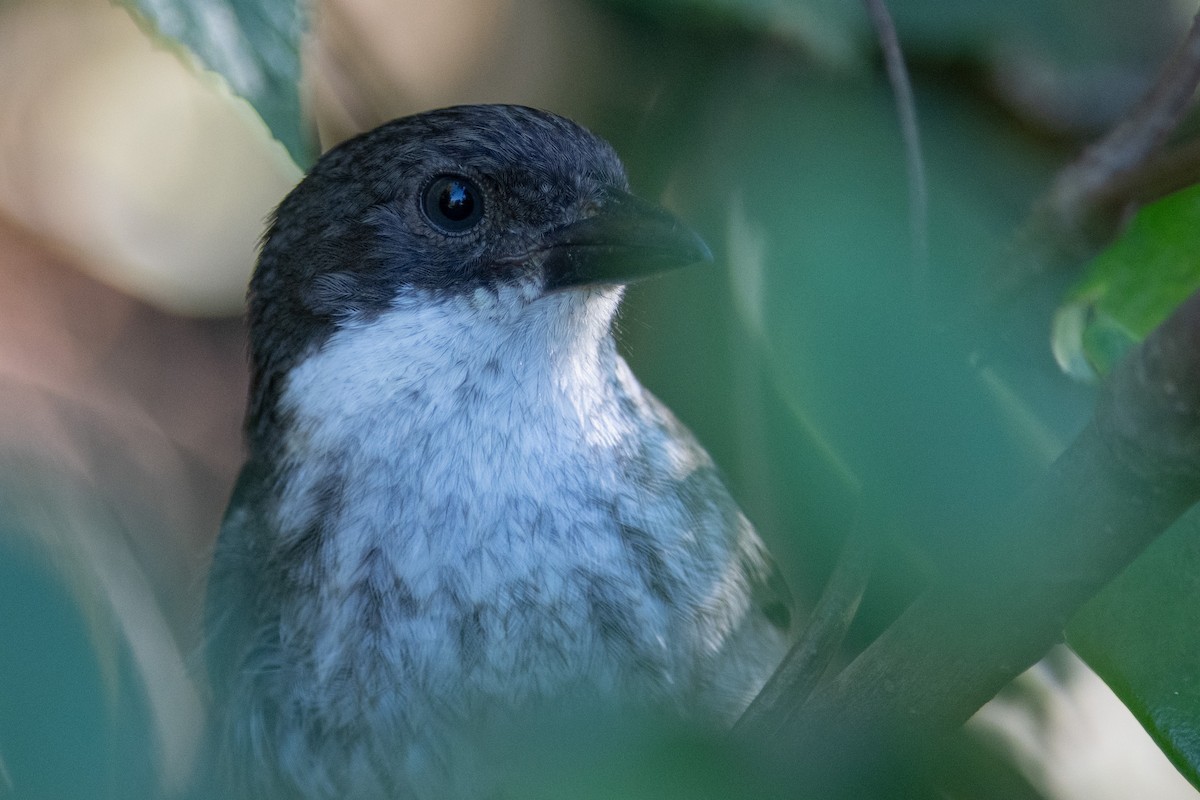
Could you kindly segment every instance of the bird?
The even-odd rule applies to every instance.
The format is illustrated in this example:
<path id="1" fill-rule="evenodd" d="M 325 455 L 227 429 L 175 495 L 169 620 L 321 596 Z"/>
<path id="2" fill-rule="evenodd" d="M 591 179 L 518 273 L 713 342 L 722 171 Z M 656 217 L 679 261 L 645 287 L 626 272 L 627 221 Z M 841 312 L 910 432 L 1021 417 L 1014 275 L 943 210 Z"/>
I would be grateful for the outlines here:
<path id="1" fill-rule="evenodd" d="M 714 257 L 702 239 L 675 216 L 631 193 L 625 169 L 610 144 L 567 118 L 517 105 L 463 105 L 402 117 L 331 148 L 283 200 L 268 223 L 248 292 L 250 385 L 245 427 L 247 454 L 217 539 L 205 592 L 205 657 L 212 698 L 211 761 L 227 798 L 445 798 L 495 796 L 471 758 L 471 734 L 487 720 L 580 696 L 612 707 L 649 708 L 716 726 L 732 724 L 787 651 L 792 602 L 777 568 L 707 452 L 667 408 L 639 383 L 617 349 L 613 325 L 627 283 Z"/>

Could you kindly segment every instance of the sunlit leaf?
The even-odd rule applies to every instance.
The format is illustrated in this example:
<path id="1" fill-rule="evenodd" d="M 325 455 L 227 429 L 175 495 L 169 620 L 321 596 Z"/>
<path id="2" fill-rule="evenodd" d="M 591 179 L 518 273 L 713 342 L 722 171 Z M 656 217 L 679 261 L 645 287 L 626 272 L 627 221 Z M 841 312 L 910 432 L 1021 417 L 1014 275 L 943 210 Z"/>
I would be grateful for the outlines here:
<path id="1" fill-rule="evenodd" d="M 1108 684 L 1126 704 L 1184 776 L 1200 789 L 1200 624 L 1200 514 L 1195 509 L 1176 524 L 1072 620 L 1067 632 L 1069 644 Z"/>
<path id="2" fill-rule="evenodd" d="M 163 39 L 180 44 L 197 59 L 202 66 L 220 75 L 235 92 L 250 103 L 298 164 L 305 166 L 313 161 L 313 143 L 301 114 L 298 83 L 300 74 L 299 47 L 304 25 L 302 10 L 297 0 L 121 0 L 140 19 L 146 21 Z"/>
<path id="3" fill-rule="evenodd" d="M 1060 366 L 1074 377 L 1088 380 L 1107 373 L 1119 358 L 1168 315 L 1174 308 L 1200 286 L 1200 186 L 1191 186 L 1140 210 L 1119 240 L 1093 260 L 1085 275 L 1056 314 L 1052 338 L 1053 349 Z"/>

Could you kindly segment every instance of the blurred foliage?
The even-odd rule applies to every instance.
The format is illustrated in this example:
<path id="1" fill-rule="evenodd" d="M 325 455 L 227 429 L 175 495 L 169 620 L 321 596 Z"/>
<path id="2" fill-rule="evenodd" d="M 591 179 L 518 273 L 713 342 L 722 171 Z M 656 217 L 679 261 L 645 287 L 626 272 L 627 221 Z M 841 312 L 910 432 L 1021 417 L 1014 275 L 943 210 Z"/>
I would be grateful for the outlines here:
<path id="1" fill-rule="evenodd" d="M 856 507 L 889 551 L 860 620 L 857 641 L 863 645 L 887 626 L 931 571 L 952 571 L 1009 510 L 1023 487 L 1033 484 L 1091 414 L 1092 389 L 1069 382 L 1054 364 L 1046 335 L 1071 273 L 1048 277 L 1009 307 L 979 302 L 984 278 L 1004 263 L 1012 234 L 1069 152 L 994 109 L 971 82 L 948 82 L 937 67 L 916 70 L 915 88 L 929 174 L 931 262 L 924 277 L 910 254 L 903 155 L 889 89 L 880 77 L 856 74 L 833 78 L 773 56 L 725 51 L 723 61 L 678 68 L 679 79 L 664 94 L 690 96 L 636 131 L 616 138 L 635 175 L 663 175 L 667 198 L 701 223 L 730 269 L 729 284 L 677 275 L 632 290 L 629 317 L 655 319 L 653 336 L 636 324 L 624 329 L 634 367 L 695 427 L 733 473 L 739 496 L 770 538 L 794 584 L 809 588 L 824 575 Z M 1106 258 L 1122 261 L 1124 279 L 1108 303 L 1136 303 L 1139 291 L 1158 295 L 1161 301 L 1139 329 L 1142 335 L 1187 293 L 1185 286 L 1146 284 L 1145 252 L 1131 253 L 1129 241 L 1157 250 L 1165 270 L 1181 270 L 1192 232 L 1178 206 L 1148 234 L 1142 220 L 1161 212 L 1148 208 Z M 1102 31 L 1114 53 L 1130 54 L 1118 25 Z M 1183 687 L 1193 678 L 1183 659 L 1164 674 Z M 1173 582 L 1160 588 L 1182 609 L 1190 604 Z M 725 380 L 697 392 L 697 376 L 721 374 Z M 1133 613 L 1109 623 L 1136 631 L 1139 617 Z M 1113 686 L 1127 702 L 1139 701 L 1127 683 Z M 902 35 L 906 11 L 917 4 L 894 5 Z M 1173 225 L 1173 240 L 1161 240 L 1165 225 Z M 1099 659 L 1103 643 L 1084 654 Z"/>
<path id="2" fill-rule="evenodd" d="M 897 613 L 911 587 L 932 569 L 953 569 L 1019 489 L 1033 481 L 1088 416 L 1091 391 L 1061 379 L 1046 348 L 1045 312 L 1056 300 L 1053 286 L 1013 318 L 982 315 L 974 293 L 982 277 L 1002 256 L 1008 239 L 1060 156 L 967 93 L 940 86 L 934 75 L 916 75 L 929 172 L 932 260 L 923 278 L 910 254 L 904 162 L 890 91 L 881 77 L 863 76 L 835 80 L 737 53 L 710 70 L 710 81 L 685 80 L 702 116 L 685 107 L 682 121 L 655 120 L 619 146 L 637 177 L 641 159 L 674 163 L 667 195 L 714 240 L 729 271 L 728 281 L 677 274 L 632 290 L 629 316 L 649 317 L 658 308 L 653 337 L 627 324 L 626 339 L 635 368 L 694 426 L 732 472 L 742 497 L 783 562 L 819 573 L 791 575 L 802 587 L 818 580 L 856 510 L 876 535 L 905 557 L 888 561 L 874 592 L 894 582 L 899 594 L 879 601 L 863 622 L 877 631 Z M 697 393 L 694 381 L 702 374 L 723 374 L 724 380 Z M 820 471 L 845 473 L 842 481 L 812 482 Z M 740 426 L 729 425 L 730 407 L 742 416 Z M 778 452 L 786 440 L 794 452 Z"/>
<path id="3" fill-rule="evenodd" d="M 77 593 L 65 583 L 61 572 L 22 531 L 14 530 L 12 508 L 0 504 L 0 562 L 3 566 L 0 588 L 0 651 L 0 798 L 95 798 L 99 800 L 155 796 L 158 784 L 153 746 L 145 720 L 145 701 L 127 652 L 122 648 L 108 654 L 116 639 L 98 639 Z"/>
<path id="4" fill-rule="evenodd" d="M 1076 378 L 1091 380 L 1107 374 L 1124 353 L 1166 318 L 1173 309 L 1200 286 L 1200 185 L 1177 192 L 1138 211 L 1121 237 L 1088 265 L 1082 279 L 1071 291 L 1063 307 L 1055 314 L 1053 344 L 1055 355 L 1063 369 Z"/>
<path id="5" fill-rule="evenodd" d="M 608 4 L 628 11 L 651 15 L 666 24 L 677 24 L 682 21 L 694 24 L 700 23 L 715 28 L 741 27 L 746 31 L 767 36 L 803 48 L 830 65 L 845 65 L 862 60 L 864 53 L 860 43 L 864 21 L 858 0 L 799 0 L 795 3 L 778 0 L 650 0 L 603 0 Z"/>
<path id="6" fill-rule="evenodd" d="M 1067 631 L 1068 642 L 1121 697 L 1180 771 L 1200 790 L 1200 671 L 1196 670 L 1200 648 L 1200 583 L 1200 509 L 1193 509 L 1074 618 Z"/>
<path id="7" fill-rule="evenodd" d="M 299 46 L 305 28 L 301 4 L 293 0 L 121 0 L 138 17 L 148 22 L 164 41 L 182 46 L 205 67 L 220 75 L 237 94 L 249 102 L 299 165 L 310 165 L 315 158 L 313 136 L 301 112 L 299 87 L 300 75 Z"/>
<path id="8" fill-rule="evenodd" d="M 1142 59 L 1157 54 L 1171 4 L 1157 1 L 1133 6 L 1120 0 L 1103 0 L 1083 6 L 1075 0 L 1022 0 L 999 4 L 984 0 L 895 0 L 887 4 L 910 51 L 922 55 L 992 57 L 1000 44 L 1043 50 L 1064 59 L 1087 61 Z M 626 0 L 602 0 L 607 4 L 672 20 L 721 26 L 731 24 L 800 46 L 829 64 L 840 65 L 868 59 L 876 48 L 860 0 Z"/>
<path id="9" fill-rule="evenodd" d="M 894 0 L 888 4 L 907 46 L 919 53 L 927 51 L 974 58 L 994 56 L 999 46 L 1041 50 L 1060 63 L 1080 63 L 1125 62 L 1135 66 L 1161 54 L 1163 33 L 1171 29 L 1172 5 L 1166 2 L 1148 2 L 1135 5 L 1119 0 L 1098 0 L 1084 5 L 1074 0 L 1018 0 L 1014 2 L 996 3 L 985 0 Z"/>
<path id="10" fill-rule="evenodd" d="M 641 193 L 661 196 L 701 229 L 729 273 L 686 271 L 632 288 L 621 321 L 622 342 L 636 371 L 701 437 L 720 461 L 802 599 L 819 590 L 850 520 L 860 517 L 886 550 L 852 642 L 860 647 L 888 625 L 932 572 L 953 571 L 1086 422 L 1094 389 L 1066 379 L 1054 364 L 1046 332 L 1071 276 L 1050 276 L 1009 307 L 981 302 L 983 278 L 1004 261 L 1011 234 L 1077 144 L 1038 132 L 1084 129 L 1121 112 L 1112 71 L 1074 68 L 1117 64 L 1143 86 L 1179 28 L 1172 2 L 1022 0 L 1004 5 L 973 0 L 894 0 L 890 5 L 910 58 L 929 177 L 930 263 L 913 259 L 903 150 L 890 89 L 870 65 L 875 47 L 858 0 L 605 0 L 629 46 L 646 56 L 637 71 L 614 69 L 614 87 L 584 121 L 617 145 Z M 1072 623 L 1071 639 L 1194 779 L 1196 762 L 1195 633 L 1195 529 L 1180 525 Z M 312 161 L 298 90 L 301 14 L 292 0 L 127 0 L 162 36 L 182 43 L 251 103 L 300 164 Z M 1191 189 L 1141 212 L 1122 240 L 1098 258 L 1066 306 L 1084 321 L 1070 363 L 1110 362 L 1117 352 L 1103 343 L 1115 329 L 1122 347 L 1142 335 L 1194 284 L 1195 193 Z M 577 758 L 623 752 L 632 764 L 581 764 L 589 796 L 732 797 L 728 776 L 755 772 L 736 754 L 701 737 L 654 731 L 573 730 L 551 737 Z M 1077 125 L 1036 116 L 1041 108 L 1062 111 L 1062 92 L 1102 97 Z M 524 796 L 565 796 L 553 770 L 543 770 Z M 11 749 L 0 726 L 0 749 L 14 775 L 27 758 Z M 941 785 L 961 785 L 962 775 L 933 777 Z M 981 68 L 946 70 L 959 59 Z M 949 796 L 983 797 L 964 788 Z"/>

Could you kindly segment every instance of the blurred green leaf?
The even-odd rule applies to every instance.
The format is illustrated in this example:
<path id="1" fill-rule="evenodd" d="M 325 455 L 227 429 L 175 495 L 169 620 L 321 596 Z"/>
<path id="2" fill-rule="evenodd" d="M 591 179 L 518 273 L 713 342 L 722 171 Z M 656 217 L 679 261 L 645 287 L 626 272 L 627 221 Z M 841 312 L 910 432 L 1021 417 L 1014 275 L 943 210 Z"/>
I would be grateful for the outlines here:
<path id="1" fill-rule="evenodd" d="M 655 309 L 652 336 L 636 324 L 624 326 L 636 370 L 697 432 L 732 476 L 737 493 L 797 587 L 822 578 L 816 569 L 857 511 L 865 525 L 923 565 L 954 571 L 1020 491 L 1055 457 L 1090 412 L 1090 390 L 1062 379 L 1045 344 L 1045 320 L 1062 289 L 1050 287 L 1020 311 L 981 315 L 976 293 L 1062 155 L 967 94 L 917 75 L 916 90 L 929 174 L 931 263 L 926 281 L 912 264 L 904 152 L 891 91 L 882 78 L 832 80 L 774 62 L 750 59 L 714 68 L 708 83 L 687 85 L 686 123 L 651 126 L 636 142 L 675 165 L 666 195 L 713 245 L 726 277 L 688 270 L 633 288 L 624 318 L 637 320 L 639 308 Z M 866 603 L 865 619 L 887 622 L 920 576 L 910 560 L 886 557 Z M 636 183 L 639 148 L 624 147 Z M 675 132 L 670 146 L 660 131 Z M 724 444 L 732 429 L 739 441 Z"/>
<path id="2" fill-rule="evenodd" d="M 87 618 L 92 609 L 83 608 L 58 567 L 15 522 L 19 515 L 9 503 L 5 487 L 0 487 L 0 607 L 0 686 L 0 798 L 90 797 L 98 799 L 158 796 L 153 747 L 145 703 L 127 652 L 122 648 L 115 653 L 116 681 L 112 682 L 95 632 Z"/>
<path id="3" fill-rule="evenodd" d="M 204 67 L 220 75 L 235 92 L 250 103 L 297 163 L 306 168 L 314 159 L 314 145 L 301 113 L 298 82 L 300 77 L 299 46 L 305 22 L 300 5 L 296 0 L 121 0 L 137 18 L 148 23 L 160 36 L 185 48 Z"/>
<path id="4" fill-rule="evenodd" d="M 743 308 L 755 296 L 763 307 L 743 320 L 766 334 L 769 364 L 788 397 L 859 480 L 878 525 L 935 553 L 972 544 L 968 531 L 1047 462 L 1044 426 L 1025 426 L 1041 412 L 999 364 L 983 370 L 971 354 L 986 333 L 944 321 L 964 302 L 964 292 L 989 264 L 989 245 L 999 249 L 1022 204 L 1013 198 L 1034 193 L 1042 178 L 1036 152 L 1021 152 L 1018 140 L 967 115 L 961 99 L 949 93 L 929 97 L 923 105 L 931 192 L 932 296 L 923 295 L 911 255 L 904 157 L 889 88 L 881 83 L 795 86 L 801 92 L 732 96 L 727 150 L 743 154 L 740 166 L 723 181 L 739 202 L 730 206 L 756 228 L 756 268 L 732 249 L 729 254 L 732 273 L 762 269 L 760 290 L 735 292 Z"/>
<path id="5" fill-rule="evenodd" d="M 1170 312 L 1200 286 L 1200 186 L 1194 186 L 1167 197 L 1140 210 L 1119 240 L 1092 261 L 1082 281 L 1070 292 L 1064 305 L 1056 312 L 1052 338 L 1053 349 L 1060 366 L 1073 377 L 1088 380 L 1107 373 L 1123 354 L 1168 316 Z"/>
<path id="6" fill-rule="evenodd" d="M 945 56 L 966 56 L 982 61 L 996 54 L 996 49 L 1018 47 L 1026 51 L 1036 50 L 1059 62 L 1139 61 L 1150 57 L 1154 63 L 1161 57 L 1162 38 L 1180 16 L 1177 6 L 1168 0 L 1150 0 L 1132 5 L 1124 0 L 1013 0 L 1001 4 L 987 0 L 889 0 L 888 4 L 905 44 L 920 51 Z"/>
<path id="7" fill-rule="evenodd" d="M 534 800 L 552 800 L 565 797 L 592 800 L 621 797 L 631 800 L 725 800 L 747 796 L 763 797 L 784 796 L 783 787 L 770 787 L 764 776 L 749 768 L 753 759 L 717 735 L 669 724 L 631 709 L 620 721 L 599 710 L 538 725 L 521 726 L 508 737 L 519 749 L 509 744 L 502 763 L 511 770 L 509 790 L 513 796 Z"/>
<path id="8" fill-rule="evenodd" d="M 1098 673 L 1130 709 L 1184 776 L 1200 789 L 1200 668 L 1200 555 L 1200 512 L 1194 508 L 1089 604 L 1071 622 L 1066 632 L 1069 645 Z"/>
<path id="9" fill-rule="evenodd" d="M 1188 16 L 1172 0 L 1151 0 L 1133 5 L 1121 0 L 1016 0 L 998 4 L 987 0 L 889 0 L 888 6 L 909 57 L 964 58 L 986 63 L 1000 57 L 1036 58 L 1038 67 L 1063 71 L 1059 78 L 1087 82 L 1127 95 L 1127 80 L 1139 82 L 1146 70 L 1154 68 Z M 603 4 L 673 20 L 706 21 L 717 27 L 733 22 L 743 28 L 799 45 L 825 63 L 839 67 L 865 62 L 878 48 L 860 0 L 600 0 Z M 1073 74 L 1076 66 L 1086 69 L 1089 75 Z"/>
<path id="10" fill-rule="evenodd" d="M 630 11 L 674 20 L 705 21 L 716 27 L 729 29 L 731 23 L 751 32 L 760 33 L 798 46 L 825 63 L 834 66 L 844 66 L 863 60 L 866 19 L 860 0 L 601 0 L 605 4 Z"/>

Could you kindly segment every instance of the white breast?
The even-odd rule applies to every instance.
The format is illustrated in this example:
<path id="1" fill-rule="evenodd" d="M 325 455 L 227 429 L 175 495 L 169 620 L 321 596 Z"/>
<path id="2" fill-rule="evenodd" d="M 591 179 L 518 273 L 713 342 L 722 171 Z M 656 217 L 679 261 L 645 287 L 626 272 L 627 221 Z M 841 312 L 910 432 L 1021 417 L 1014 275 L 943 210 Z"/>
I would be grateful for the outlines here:
<path id="1" fill-rule="evenodd" d="M 240 552 L 252 574 L 235 584 L 248 596 L 229 599 L 252 613 L 229 692 L 224 757 L 246 769 L 257 796 L 358 796 L 450 797 L 470 767 L 460 740 L 493 710 L 581 691 L 585 697 L 730 717 L 754 694 L 782 651 L 783 641 L 751 607 L 751 583 L 761 581 L 766 566 L 758 538 L 728 496 L 706 454 L 664 408 L 643 391 L 616 352 L 608 329 L 620 294 L 616 289 L 530 299 L 517 293 L 412 298 L 369 320 L 351 320 L 291 371 L 281 402 L 283 478 L 268 491 L 263 524 L 229 530 L 230 536 L 274 537 Z"/>
<path id="2" fill-rule="evenodd" d="M 473 297 L 418 298 L 368 322 L 350 322 L 292 373 L 283 402 L 295 420 L 287 454 L 299 465 L 280 505 L 279 529 L 304 530 L 327 475 L 318 465 L 339 464 L 342 496 L 323 536 L 321 606 L 295 635 L 308 640 L 316 655 L 313 680 L 326 685 L 350 669 L 363 681 L 413 686 L 410 696 L 391 699 L 387 713 L 431 695 L 470 705 L 472 687 L 482 696 L 558 693 L 574 682 L 615 689 L 628 678 L 623 648 L 636 648 L 640 665 L 653 664 L 656 674 L 637 678 L 658 691 L 677 680 L 677 662 L 668 646 L 670 618 L 663 603 L 648 595 L 629 561 L 615 512 L 640 501 L 619 465 L 646 434 L 619 404 L 607 327 L 618 296 L 551 296 L 532 303 L 482 290 Z M 364 638 L 362 593 L 389 593 L 381 602 L 405 608 L 383 612 L 382 630 Z M 613 605 L 608 633 L 597 627 L 598 605 Z M 610 646 L 606 635 L 636 639 Z"/>

